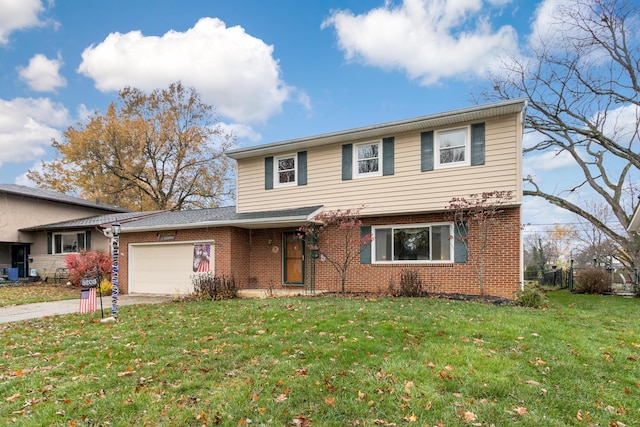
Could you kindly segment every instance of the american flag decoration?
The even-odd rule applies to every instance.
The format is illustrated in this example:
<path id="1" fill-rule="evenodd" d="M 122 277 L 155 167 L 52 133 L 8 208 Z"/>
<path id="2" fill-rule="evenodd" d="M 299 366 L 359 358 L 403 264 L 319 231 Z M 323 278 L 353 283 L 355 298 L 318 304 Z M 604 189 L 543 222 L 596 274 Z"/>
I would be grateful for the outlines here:
<path id="1" fill-rule="evenodd" d="M 85 289 L 81 289 L 80 304 L 80 312 L 85 313 L 96 312 L 96 287 L 92 287 Z"/>

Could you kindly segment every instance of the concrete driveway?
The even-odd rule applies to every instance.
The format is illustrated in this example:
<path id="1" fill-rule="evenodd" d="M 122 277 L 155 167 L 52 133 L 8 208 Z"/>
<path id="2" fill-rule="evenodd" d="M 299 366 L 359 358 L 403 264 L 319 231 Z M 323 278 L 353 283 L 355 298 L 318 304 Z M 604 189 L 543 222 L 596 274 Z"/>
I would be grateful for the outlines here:
<path id="1" fill-rule="evenodd" d="M 80 299 L 68 300 L 38 303 L 4 307 L 0 307 L 0 323 L 5 323 L 43 317 L 74 313 L 80 311 Z M 119 296 L 118 305 L 122 306 L 138 304 L 150 304 L 167 302 L 172 300 L 172 296 L 164 295 L 154 295 L 127 294 Z M 111 296 L 102 298 L 105 318 L 111 316 Z M 98 312 L 92 315 L 99 315 L 100 307 L 100 303 L 98 299 L 97 304 Z"/>

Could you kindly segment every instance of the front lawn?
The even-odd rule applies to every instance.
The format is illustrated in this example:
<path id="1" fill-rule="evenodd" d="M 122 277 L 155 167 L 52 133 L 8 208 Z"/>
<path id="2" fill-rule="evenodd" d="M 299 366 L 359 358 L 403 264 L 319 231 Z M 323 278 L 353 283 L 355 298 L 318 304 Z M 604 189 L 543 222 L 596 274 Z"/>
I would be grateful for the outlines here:
<path id="1" fill-rule="evenodd" d="M 550 308 L 544 310 L 435 299 L 317 297 L 173 303 L 122 307 L 118 323 L 99 323 L 99 314 L 87 315 L 76 314 L 1 325 L 2 357 L 0 361 L 0 425 L 116 426 L 200 426 L 204 425 L 341 426 L 633 426 L 640 425 L 640 300 L 552 292 Z"/>
<path id="2" fill-rule="evenodd" d="M 7 283 L 0 285 L 0 307 L 33 303 L 48 301 L 53 301 L 77 298 L 81 297 L 79 288 L 63 284 L 39 282 L 28 283 Z"/>

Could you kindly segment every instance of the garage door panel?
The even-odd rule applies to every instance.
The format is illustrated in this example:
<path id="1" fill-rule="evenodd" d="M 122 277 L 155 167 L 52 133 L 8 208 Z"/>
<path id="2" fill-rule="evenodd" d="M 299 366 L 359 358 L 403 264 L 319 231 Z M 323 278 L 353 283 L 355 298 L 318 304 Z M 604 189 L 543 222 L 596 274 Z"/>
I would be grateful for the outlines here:
<path id="1" fill-rule="evenodd" d="M 130 292 L 137 293 L 170 294 L 186 294 L 192 291 L 191 277 L 193 273 L 193 243 L 188 244 L 130 245 Z"/>

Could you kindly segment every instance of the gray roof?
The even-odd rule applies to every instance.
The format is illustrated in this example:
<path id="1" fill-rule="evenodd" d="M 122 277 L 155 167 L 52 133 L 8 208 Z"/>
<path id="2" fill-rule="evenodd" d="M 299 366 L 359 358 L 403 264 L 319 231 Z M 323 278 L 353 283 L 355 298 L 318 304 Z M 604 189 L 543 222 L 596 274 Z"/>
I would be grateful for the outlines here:
<path id="1" fill-rule="evenodd" d="M 107 228 L 114 222 L 117 221 L 123 223 L 136 220 L 136 219 L 160 214 L 167 211 L 150 211 L 148 212 L 132 212 L 120 213 L 101 215 L 65 221 L 41 225 L 22 229 L 19 231 L 34 231 L 53 230 L 76 229 L 82 229 L 98 227 Z"/>
<path id="2" fill-rule="evenodd" d="M 49 190 L 13 184 L 0 184 L 0 193 L 5 193 L 30 198 L 52 201 L 61 203 L 98 209 L 115 212 L 131 212 L 127 209 L 126 209 L 80 198 Z"/>
<path id="3" fill-rule="evenodd" d="M 335 143 L 342 143 L 367 138 L 378 139 L 396 134 L 427 129 L 444 126 L 450 126 L 465 122 L 478 121 L 500 116 L 522 112 L 526 107 L 527 102 L 525 98 L 510 100 L 477 106 L 397 121 L 378 124 L 319 135 L 230 150 L 225 153 L 230 157 L 236 159 L 242 159 L 257 156 L 262 156 L 303 149 Z"/>
<path id="4" fill-rule="evenodd" d="M 245 228 L 258 228 L 281 227 L 299 225 L 311 219 L 321 210 L 322 206 L 315 206 L 292 209 L 243 213 L 236 213 L 236 207 L 227 207 L 167 212 L 122 224 L 122 233 L 141 231 L 211 227 L 230 226 Z"/>

